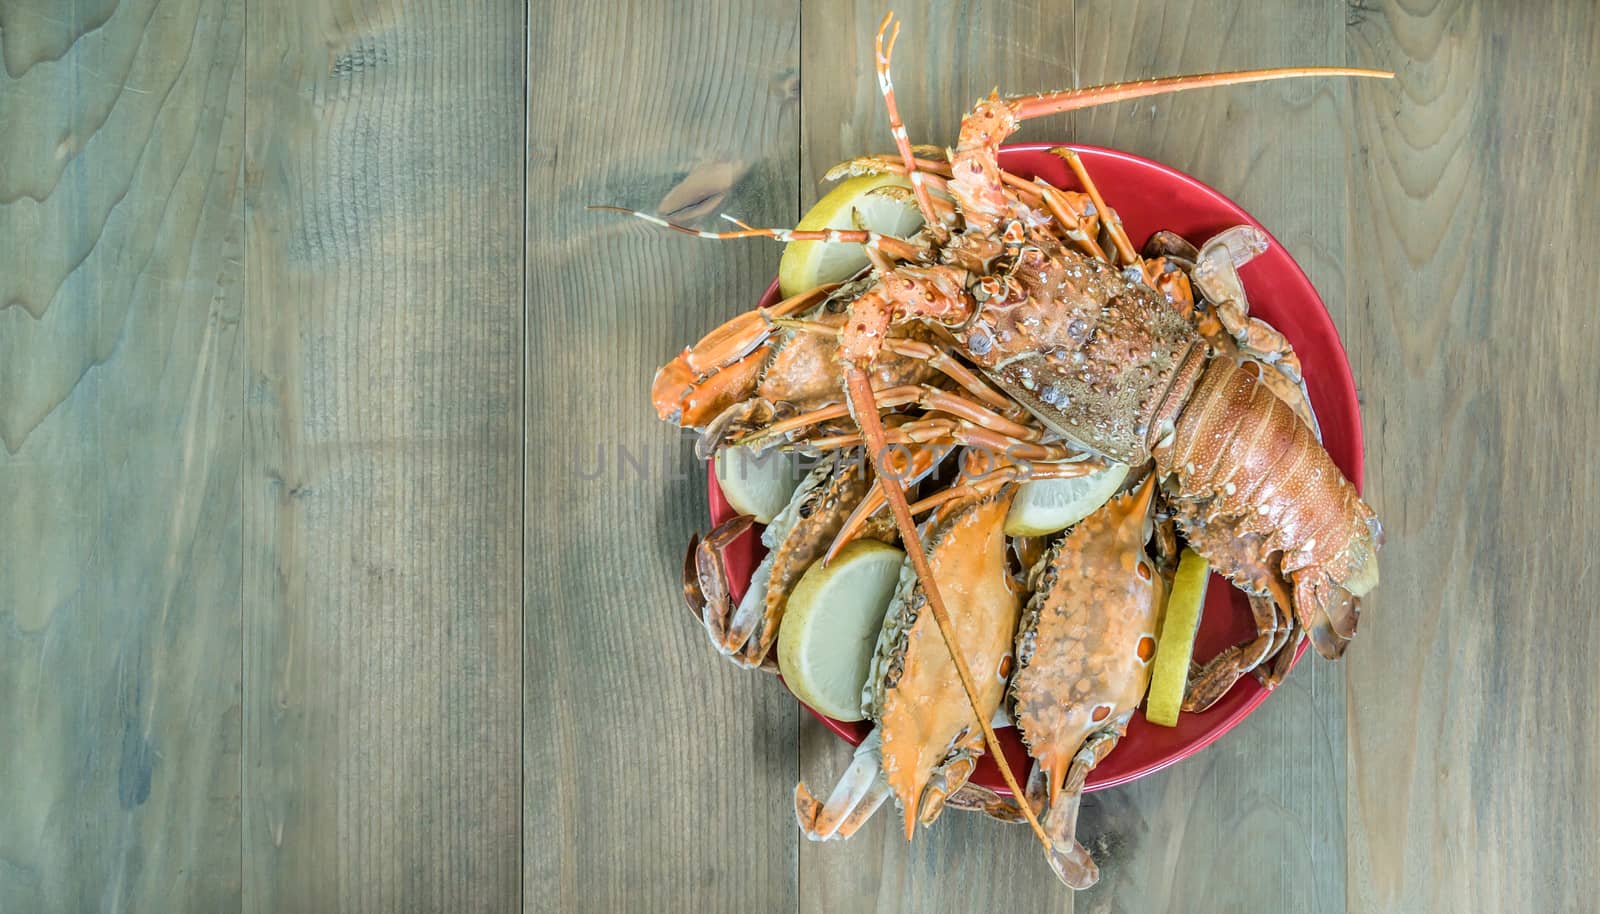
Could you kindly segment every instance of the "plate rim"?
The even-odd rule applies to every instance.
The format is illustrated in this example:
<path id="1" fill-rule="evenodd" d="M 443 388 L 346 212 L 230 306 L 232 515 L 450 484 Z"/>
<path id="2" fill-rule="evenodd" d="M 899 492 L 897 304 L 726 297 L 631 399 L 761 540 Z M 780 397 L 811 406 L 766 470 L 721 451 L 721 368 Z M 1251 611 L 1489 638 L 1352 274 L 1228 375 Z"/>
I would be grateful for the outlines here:
<path id="1" fill-rule="evenodd" d="M 1364 432 L 1358 396 L 1343 339 L 1320 294 L 1288 249 L 1243 206 L 1196 178 L 1170 166 L 1130 152 L 1090 144 L 1074 143 L 1020 143 L 1002 145 L 1001 152 L 1045 153 L 1064 146 L 1092 158 L 1118 159 L 1138 167 L 1157 171 L 1185 185 L 1190 192 L 1208 196 L 1225 207 L 1240 214 L 1266 235 L 1270 246 L 1281 251 L 1289 268 L 1284 276 L 1316 304 L 1316 320 L 1325 324 L 1332 343 L 1330 366 L 1323 368 L 1334 376 L 1321 378 L 1324 383 L 1331 383 L 1347 403 L 1354 404 L 1349 427 L 1341 429 L 1351 443 L 1353 460 L 1347 475 L 1359 494 L 1364 482 Z M 1123 785 L 1170 767 L 1204 750 L 1238 725 L 1264 702 L 1273 692 L 1261 688 L 1221 718 L 1199 738 L 1166 755 L 1115 776 L 1096 781 L 1092 773 L 1083 790 L 1087 793 Z M 854 747 L 865 737 L 859 730 L 865 722 L 841 722 L 820 713 L 795 697 L 796 702 L 835 735 Z M 720 522 L 719 511 L 731 512 L 716 483 L 714 461 L 707 460 L 708 506 L 713 524 Z M 758 301 L 780 296 L 776 276 Z M 1297 666 L 1309 647 L 1303 640 L 1297 648 L 1290 670 Z M 1003 785 L 982 785 L 1006 798 L 1012 793 Z"/>

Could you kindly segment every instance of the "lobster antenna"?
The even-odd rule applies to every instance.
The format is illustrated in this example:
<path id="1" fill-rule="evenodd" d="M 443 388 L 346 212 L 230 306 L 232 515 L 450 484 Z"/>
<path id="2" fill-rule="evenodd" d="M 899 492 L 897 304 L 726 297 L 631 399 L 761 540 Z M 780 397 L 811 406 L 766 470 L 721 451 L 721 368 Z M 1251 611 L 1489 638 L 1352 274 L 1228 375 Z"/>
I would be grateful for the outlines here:
<path id="1" fill-rule="evenodd" d="M 944 224 L 938 217 L 926 187 L 923 174 L 918 170 L 914 153 L 905 127 L 898 112 L 890 72 L 890 61 L 894 45 L 899 33 L 900 26 L 891 10 L 885 15 L 875 39 L 875 59 L 877 78 L 888 116 L 892 136 L 904 165 L 925 223 L 930 229 L 942 237 L 945 233 Z"/>
<path id="2" fill-rule="evenodd" d="M 1342 67 L 1284 67 L 1168 77 L 1125 82 L 1068 90 L 1010 99 L 1018 119 L 1022 120 L 1117 102 L 1195 89 L 1211 88 L 1302 77 L 1348 77 L 1392 79 L 1394 72 L 1373 69 Z"/>
<path id="3" fill-rule="evenodd" d="M 928 604 L 984 737 L 985 742 L 1005 782 L 1010 789 L 1031 829 L 1049 854 L 1052 845 L 1015 777 L 988 719 L 982 714 L 973 677 L 957 647 L 952 625 L 923 547 L 904 491 L 886 460 L 885 436 L 869 374 L 863 368 L 848 366 L 846 370 L 848 400 L 861 431 L 912 566 L 923 587 Z"/>

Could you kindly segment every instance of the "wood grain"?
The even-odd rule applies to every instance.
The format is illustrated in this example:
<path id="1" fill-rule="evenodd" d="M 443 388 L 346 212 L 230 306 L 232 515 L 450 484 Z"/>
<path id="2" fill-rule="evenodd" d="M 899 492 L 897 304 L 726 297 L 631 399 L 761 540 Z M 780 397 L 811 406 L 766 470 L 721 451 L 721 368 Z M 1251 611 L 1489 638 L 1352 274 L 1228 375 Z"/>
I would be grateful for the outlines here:
<path id="1" fill-rule="evenodd" d="M 1590 2 L 1528 6 L 1392 2 L 1353 13 L 1348 59 L 1398 71 L 1394 84 L 1362 87 L 1355 95 L 1354 155 L 1358 180 L 1351 184 L 1351 357 L 1366 392 L 1371 491 L 1389 526 L 1384 582 L 1350 659 L 1349 907 L 1353 911 L 1594 910 L 1600 856 L 1600 729 L 1593 710 L 1600 698 L 1597 551 L 1596 476 L 1587 463 L 1600 441 L 1593 405 L 1600 388 L 1592 294 L 1600 274 L 1593 251 L 1600 238 L 1590 174 L 1600 151 L 1594 86 L 1600 76 L 1600 14 Z"/>
<path id="2" fill-rule="evenodd" d="M 924 912 L 965 910 L 1072 911 L 1072 893 L 1060 885 L 1045 863 L 1030 832 L 993 822 L 977 814 L 952 811 L 907 845 L 891 804 L 847 842 L 802 843 L 800 857 L 801 910 L 808 912 L 889 911 Z M 963 112 L 994 87 L 1013 94 L 1072 86 L 1074 37 L 1073 4 L 988 0 L 976 3 L 899 3 L 894 8 L 903 24 L 892 64 L 897 104 L 913 143 L 953 144 Z M 829 166 L 855 155 L 894 150 L 873 68 L 873 38 L 885 10 L 878 4 L 828 0 L 805 5 L 803 43 L 804 119 L 801 137 L 801 185 L 807 206 L 818 196 L 818 178 Z M 850 749 L 806 715 L 801 721 L 801 774 L 813 791 L 825 796 L 850 761 Z M 1026 124 L 1017 141 L 1063 138 L 1061 123 Z"/>
<path id="3" fill-rule="evenodd" d="M 250 5 L 246 183 L 249 225 L 244 485 L 245 753 L 243 837 L 246 911 L 509 911 L 520 902 L 520 531 L 524 8 L 518 3 L 348 3 L 302 2 Z"/>
<path id="4" fill-rule="evenodd" d="M 903 4 L 895 83 L 913 141 L 947 142 L 974 98 L 1174 72 L 1337 61 L 1397 70 L 1394 83 L 1297 83 L 1190 94 L 1027 125 L 1018 140 L 1072 139 L 1140 152 L 1202 178 L 1262 218 L 1307 269 L 1342 331 L 1365 405 L 1368 494 L 1389 526 L 1383 579 L 1344 664 L 1308 660 L 1256 715 L 1203 754 L 1135 785 L 1092 795 L 1081 828 L 1105 866 L 1102 885 L 1076 897 L 1057 887 L 1025 831 L 954 811 L 908 846 L 883 815 L 847 844 L 804 844 L 793 827 L 792 785 L 830 786 L 850 756 L 771 680 L 719 662 L 677 601 L 682 545 L 705 521 L 705 488 L 685 440 L 655 421 L 645 394 L 653 366 L 758 296 L 776 269 L 778 245 L 699 242 L 582 208 L 618 202 L 713 226 L 717 213 L 787 225 L 819 194 L 818 175 L 841 158 L 890 146 L 868 54 L 882 6 L 830 0 L 719 0 L 690 7 L 316 0 L 0 0 L 0 911 L 1072 911 L 1562 911 L 1591 909 L 1600 889 L 1600 699 L 1595 454 L 1600 383 L 1591 290 L 1600 285 L 1592 164 L 1600 158 L 1600 13 L 1586 0 L 1519 5 L 1409 0 L 1286 3 L 939 0 Z"/>
<path id="5" fill-rule="evenodd" d="M 0 900 L 0 911 L 227 911 L 239 908 L 240 624 L 239 606 L 240 314 L 242 303 L 242 10 L 236 2 L 48 3 L 0 4 L 0 454 Z"/>
<path id="6" fill-rule="evenodd" d="M 1345 667 L 1308 655 L 1259 711 L 1200 755 L 1126 788 L 1093 795 L 1079 832 L 1105 848 L 1102 883 L 1078 898 L 1081 910 L 1337 912 L 1344 900 Z M 1233 198 L 1271 230 L 1308 273 L 1338 326 L 1346 326 L 1346 141 L 1350 86 L 1344 81 L 1309 80 L 1189 93 L 1079 112 L 1074 138 L 1141 154 L 1195 176 Z M 1344 56 L 1344 10 L 1315 1 L 1273 5 L 1214 0 L 1184 6 L 1081 0 L 1078 19 L 1079 83 L 1085 85 L 1152 76 L 1290 64 L 1339 64 Z M 1351 653 L 1363 651 L 1371 634 L 1363 631 Z M 1358 385 L 1371 382 L 1357 370 Z"/>
<path id="7" fill-rule="evenodd" d="M 707 527 L 704 476 L 684 437 L 657 421 L 647 393 L 654 369 L 721 321 L 753 305 L 775 274 L 780 248 L 771 242 L 716 243 L 669 233 L 585 205 L 612 202 L 712 226 L 723 211 L 759 224 L 789 225 L 798 217 L 794 161 L 798 121 L 798 6 L 793 3 L 717 0 L 686 11 L 608 1 L 548 11 L 530 37 L 526 593 L 525 911 L 783 911 L 796 907 L 796 835 L 789 797 L 795 780 L 795 703 L 770 676 L 738 670 L 718 657 L 682 605 L 678 581 L 690 531 Z"/>

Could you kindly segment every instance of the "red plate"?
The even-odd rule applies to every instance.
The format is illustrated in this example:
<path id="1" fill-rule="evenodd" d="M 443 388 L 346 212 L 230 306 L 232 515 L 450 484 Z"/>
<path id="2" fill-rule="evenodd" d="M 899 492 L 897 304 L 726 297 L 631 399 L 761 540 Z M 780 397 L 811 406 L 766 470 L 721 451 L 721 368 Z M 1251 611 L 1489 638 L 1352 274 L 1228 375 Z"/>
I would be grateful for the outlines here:
<path id="1" fill-rule="evenodd" d="M 1329 454 L 1359 490 L 1362 482 L 1362 432 L 1355 389 L 1339 336 L 1320 298 L 1299 266 L 1273 237 L 1269 249 L 1241 269 L 1253 312 L 1284 333 L 1298 355 Z M 1089 146 L 1074 146 L 1137 246 L 1157 230 L 1170 230 L 1197 244 L 1238 223 L 1266 229 L 1235 203 L 1195 179 L 1153 161 L 1123 152 Z M 1176 728 L 1154 726 L 1136 712 L 1125 739 L 1088 777 L 1086 791 L 1127 783 L 1192 755 L 1238 724 L 1270 694 L 1251 677 L 1244 677 L 1206 713 L 1181 715 Z M 1222 578 L 1212 575 L 1194 655 L 1202 661 L 1255 634 L 1246 599 Z M 1058 187 L 1077 188 L 1077 182 L 1064 162 L 1048 153 L 1049 144 L 1005 146 L 999 162 L 1009 171 L 1027 177 L 1042 177 Z M 724 552 L 735 601 L 741 597 L 763 552 L 757 528 L 731 543 Z M 1014 728 L 998 731 L 1014 773 L 1024 779 L 1031 763 Z M 871 722 L 839 722 L 813 712 L 827 727 L 854 745 L 870 732 Z M 984 757 L 971 780 L 1002 795 L 1010 795 L 991 758 Z M 713 473 L 708 473 L 712 522 L 719 523 L 735 514 L 723 498 Z M 775 281 L 759 304 L 766 307 L 780 299 Z"/>

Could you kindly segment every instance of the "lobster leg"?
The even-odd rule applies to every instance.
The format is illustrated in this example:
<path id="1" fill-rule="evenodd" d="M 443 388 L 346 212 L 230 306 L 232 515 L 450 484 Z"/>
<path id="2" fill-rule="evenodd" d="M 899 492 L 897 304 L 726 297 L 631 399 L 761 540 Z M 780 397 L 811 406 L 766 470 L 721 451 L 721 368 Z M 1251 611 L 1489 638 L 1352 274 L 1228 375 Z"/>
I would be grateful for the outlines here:
<path id="1" fill-rule="evenodd" d="M 1095 459 L 1069 462 L 1053 462 L 1024 465 L 1010 465 L 975 476 L 968 476 L 962 484 L 945 487 L 911 505 L 912 514 L 917 517 L 949 502 L 988 494 L 1005 485 L 1024 480 L 1075 478 L 1103 468 L 1104 464 Z M 888 502 L 880 480 L 876 480 L 836 536 L 823 560 L 825 564 L 833 559 L 844 546 L 861 534 L 861 530 Z M 949 450 L 926 448 L 913 451 L 914 455 L 931 454 L 933 459 L 914 465 L 915 469 L 897 476 L 904 484 L 913 484 L 925 476 Z"/>
<path id="2" fill-rule="evenodd" d="M 823 176 L 824 181 L 835 181 L 848 177 L 873 174 L 907 174 L 907 167 L 903 159 L 896 156 L 869 154 L 850 159 L 831 167 Z M 924 179 L 936 190 L 944 190 L 943 180 L 951 177 L 951 165 L 946 161 L 914 157 L 910 167 L 928 176 Z"/>
<path id="3" fill-rule="evenodd" d="M 1076 478 L 1104 468 L 1105 464 L 1099 460 L 1089 459 L 1069 462 L 1054 462 L 1006 466 L 968 479 L 961 484 L 949 486 L 911 505 L 914 514 L 921 514 L 950 501 L 988 493 L 1003 486 L 1017 482 L 1034 480 Z"/>
<path id="4" fill-rule="evenodd" d="M 929 417 L 905 423 L 885 432 L 885 445 L 956 445 L 982 448 L 1011 460 L 1045 462 L 1070 460 L 1082 454 L 1063 442 L 1040 443 L 1012 438 L 957 419 L 946 417 Z M 811 449 L 824 450 L 857 446 L 860 442 L 858 436 L 846 433 L 806 440 L 805 444 Z"/>
<path id="5" fill-rule="evenodd" d="M 670 221 L 645 212 L 609 205 L 589 205 L 590 210 L 614 212 L 630 215 L 663 228 L 709 240 L 728 240 L 758 237 L 769 238 L 786 243 L 794 241 L 817 241 L 835 243 L 855 243 L 867 245 L 869 249 L 877 249 L 898 260 L 916 261 L 924 259 L 928 251 L 924 247 L 907 240 L 870 231 L 833 229 L 815 230 L 753 227 L 725 216 L 741 228 L 735 230 L 716 232 L 702 230 Z"/>
<path id="6" fill-rule="evenodd" d="M 840 528 L 822 559 L 825 566 L 833 560 L 844 546 L 858 538 L 887 502 L 880 479 L 874 479 L 871 487 Z M 935 443 L 931 446 L 909 449 L 909 457 L 896 466 L 897 477 L 904 486 L 915 485 L 932 472 L 955 447 L 953 443 Z"/>
<path id="7" fill-rule="evenodd" d="M 1046 208 L 1063 228 L 1067 237 L 1076 243 L 1090 256 L 1104 262 L 1109 262 L 1109 258 L 1095 239 L 1098 234 L 1098 217 L 1086 204 L 1093 202 L 1084 195 L 1060 190 L 1037 178 L 1036 185 L 1041 192 Z M 1002 172 L 1002 180 L 1006 180 L 1006 174 Z"/>
<path id="8" fill-rule="evenodd" d="M 1067 147 L 1058 147 L 1050 150 L 1052 154 L 1064 159 L 1077 177 L 1093 203 L 1100 218 L 1104 223 L 1117 250 L 1119 258 L 1124 265 L 1140 266 L 1142 262 L 1128 237 L 1120 219 L 1105 203 L 1096 185 L 1076 152 Z"/>
<path id="9" fill-rule="evenodd" d="M 955 357 L 947 347 L 934 345 L 925 341 L 902 337 L 893 337 L 883 341 L 883 349 L 900 356 L 924 361 L 971 393 L 975 399 L 994 410 L 1012 417 L 1025 417 L 1025 411 Z M 839 327 L 816 321 L 789 319 L 774 322 L 780 327 L 797 331 L 835 337 L 840 335 Z"/>
<path id="10" fill-rule="evenodd" d="M 825 295 L 838 288 L 838 284 L 827 284 L 798 294 L 767 308 L 744 312 L 714 329 L 693 346 L 688 347 L 659 370 L 652 384 L 652 398 L 660 418 L 681 426 L 698 428 L 706 424 L 733 404 L 749 396 L 754 390 L 769 351 L 765 345 L 773 330 L 773 322 L 803 312 Z"/>
<path id="11" fill-rule="evenodd" d="M 927 385 L 903 385 L 875 391 L 876 401 L 880 408 L 891 408 L 915 404 L 926 411 L 943 413 L 999 435 L 1012 442 L 1033 442 L 1042 436 L 1042 428 L 1026 425 L 1001 415 L 981 404 L 956 393 Z M 850 415 L 849 403 L 835 403 L 790 416 L 736 439 L 733 443 L 759 448 L 764 443 L 830 421 L 842 419 Z M 920 426 L 931 429 L 940 426 Z"/>

